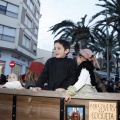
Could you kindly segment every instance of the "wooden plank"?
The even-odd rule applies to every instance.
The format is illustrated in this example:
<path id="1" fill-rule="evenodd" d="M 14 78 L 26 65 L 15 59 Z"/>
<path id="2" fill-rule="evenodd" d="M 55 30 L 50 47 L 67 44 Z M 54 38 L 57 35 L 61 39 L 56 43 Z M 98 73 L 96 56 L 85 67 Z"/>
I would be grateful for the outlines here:
<path id="1" fill-rule="evenodd" d="M 96 100 L 109 100 L 107 101 L 112 100 L 120 100 L 120 93 L 103 93 L 99 92 L 101 93 L 97 92 L 99 93 L 80 93 L 76 95 L 73 97 L 71 98 L 78 98 L 83 99 Z"/>
<path id="2" fill-rule="evenodd" d="M 60 92 L 52 91 L 42 90 L 37 93 L 32 92 L 32 91 L 27 89 L 19 90 L 10 89 L 4 88 L 2 89 L 1 87 L 0 92 L 0 93 L 9 94 L 23 95 L 26 96 L 24 95 L 33 96 L 39 96 L 48 97 L 61 98 L 63 97 L 64 99 L 65 93 L 66 92 Z M 98 92 L 100 93 L 80 93 L 72 97 L 72 98 L 87 99 L 96 100 L 94 99 L 99 100 L 97 99 L 102 100 L 120 100 L 120 93 L 104 93 Z"/>
<path id="3" fill-rule="evenodd" d="M 38 120 L 59 120 L 60 112 L 60 99 L 58 98 L 53 98 L 39 97 L 23 96 L 17 96 L 17 103 L 16 116 L 16 120 L 35 120 L 33 119 Z"/>
<path id="4" fill-rule="evenodd" d="M 64 96 L 63 92 L 52 91 L 44 90 L 40 90 L 39 92 L 35 93 L 28 89 L 20 89 L 22 90 L 15 89 L 17 90 L 13 89 L 1 88 L 0 91 L 0 93 L 9 94 L 19 95 L 23 95 L 26 96 L 24 95 L 35 96 L 39 96 L 50 97 L 54 97 L 59 98 L 64 97 Z"/>
<path id="5" fill-rule="evenodd" d="M 12 105 L 13 101 L 12 98 L 13 100 L 13 95 L 10 95 L 0 94 L 0 120 L 12 120 Z"/>

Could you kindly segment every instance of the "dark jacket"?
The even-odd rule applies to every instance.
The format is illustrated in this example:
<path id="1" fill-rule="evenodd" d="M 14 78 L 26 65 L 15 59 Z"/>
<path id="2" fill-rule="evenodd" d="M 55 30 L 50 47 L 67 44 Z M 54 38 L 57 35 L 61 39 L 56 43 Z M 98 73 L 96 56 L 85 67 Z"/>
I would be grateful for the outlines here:
<path id="1" fill-rule="evenodd" d="M 44 87 L 44 83 L 46 83 L 47 81 L 48 85 L 48 90 L 54 90 L 58 88 L 62 88 L 67 89 L 67 88 L 69 85 L 73 85 L 75 82 L 75 78 L 76 64 L 74 60 L 70 58 L 64 57 L 66 58 L 57 58 L 53 57 L 53 58 L 48 59 L 40 76 L 38 79 L 38 80 L 36 84 L 37 87 L 41 87 L 42 89 Z"/>
<path id="2" fill-rule="evenodd" d="M 3 74 L 1 74 L 0 77 L 0 84 L 5 84 L 6 82 L 6 76 Z"/>

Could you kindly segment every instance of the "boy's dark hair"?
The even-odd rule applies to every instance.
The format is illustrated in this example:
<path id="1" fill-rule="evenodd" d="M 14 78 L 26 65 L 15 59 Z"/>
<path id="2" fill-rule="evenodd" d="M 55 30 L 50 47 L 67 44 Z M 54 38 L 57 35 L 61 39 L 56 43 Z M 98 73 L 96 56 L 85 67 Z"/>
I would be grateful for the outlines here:
<path id="1" fill-rule="evenodd" d="M 70 49 L 70 43 L 68 41 L 60 39 L 57 40 L 56 41 L 55 39 L 54 44 L 56 43 L 60 43 L 64 48 L 66 51 L 66 49 Z"/>

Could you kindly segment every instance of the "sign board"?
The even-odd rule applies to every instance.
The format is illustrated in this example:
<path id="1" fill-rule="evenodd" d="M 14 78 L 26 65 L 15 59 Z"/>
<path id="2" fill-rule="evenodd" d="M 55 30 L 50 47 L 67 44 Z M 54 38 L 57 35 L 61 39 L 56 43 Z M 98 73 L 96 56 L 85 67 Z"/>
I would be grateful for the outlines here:
<path id="1" fill-rule="evenodd" d="M 9 64 L 10 67 L 13 68 L 15 67 L 15 62 L 13 61 L 12 60 Z"/>
<path id="2" fill-rule="evenodd" d="M 117 109 L 116 106 L 117 108 L 117 103 L 113 102 L 89 102 L 89 120 L 117 120 Z"/>

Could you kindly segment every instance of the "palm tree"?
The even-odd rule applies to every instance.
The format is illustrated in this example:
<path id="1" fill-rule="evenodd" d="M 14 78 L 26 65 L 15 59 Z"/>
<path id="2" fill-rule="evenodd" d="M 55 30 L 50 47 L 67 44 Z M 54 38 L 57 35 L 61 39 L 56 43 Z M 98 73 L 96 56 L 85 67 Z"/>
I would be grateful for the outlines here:
<path id="1" fill-rule="evenodd" d="M 75 51 L 77 55 L 81 46 L 81 49 L 86 48 L 87 48 L 87 42 L 90 36 L 90 31 L 88 26 L 89 25 L 85 26 L 85 20 L 87 16 L 88 15 L 85 15 L 80 22 L 75 23 L 70 20 L 65 20 L 59 23 L 54 25 L 55 26 L 50 27 L 50 30 L 48 30 L 53 32 L 51 33 L 56 35 L 53 37 L 57 37 L 56 36 L 60 35 L 60 38 L 65 40 L 69 41 L 72 46 L 72 44 L 75 45 Z M 79 48 L 79 44 L 81 43 L 81 45 Z"/>
<path id="2" fill-rule="evenodd" d="M 107 56 L 107 44 L 108 46 L 107 42 L 107 38 L 106 40 L 107 36 L 106 32 L 103 28 L 103 27 L 99 28 L 94 28 L 93 33 L 93 39 L 91 39 L 90 43 L 89 41 L 89 45 L 88 47 L 97 54 L 97 53 L 99 54 L 97 55 L 102 54 L 104 59 L 106 59 L 106 61 L 108 61 Z M 112 56 L 116 54 L 116 52 L 118 49 L 119 43 L 118 45 L 117 36 L 114 31 L 113 29 L 109 34 L 109 61 L 111 60 Z M 111 68 L 110 66 L 107 67 Z"/>
<path id="3" fill-rule="evenodd" d="M 96 29 L 91 32 L 92 36 L 91 41 L 89 43 L 88 47 L 97 54 L 97 53 L 100 54 L 102 53 L 103 54 L 105 59 L 106 59 L 106 52 L 107 54 L 106 50 L 107 44 L 107 39 L 106 41 L 107 36 L 106 31 L 102 28 L 94 28 Z M 114 30 L 112 30 L 109 34 L 109 56 L 113 55 L 114 54 L 115 56 L 117 49 L 118 51 L 118 47 L 119 45 L 117 41 L 117 34 L 116 36 Z M 112 57 L 108 57 L 110 58 Z"/>
<path id="4" fill-rule="evenodd" d="M 118 34 L 117 34 L 119 45 L 118 47 L 120 51 L 120 0 L 100 0 L 98 1 L 102 1 L 105 3 L 103 4 L 96 4 L 96 5 L 104 8 L 103 10 L 95 14 L 92 18 L 90 22 L 94 20 L 96 18 L 102 15 L 105 16 L 106 16 L 106 18 L 97 22 L 97 26 L 102 25 L 100 24 L 107 23 L 103 25 L 107 26 L 105 25 L 112 26 L 115 31 L 117 31 Z"/>
<path id="5" fill-rule="evenodd" d="M 102 15 L 103 17 L 104 15 L 104 19 L 99 21 L 96 23 L 96 27 L 103 25 L 104 27 L 109 28 L 109 26 L 113 27 L 115 33 L 113 34 L 118 36 L 115 38 L 118 38 L 117 41 L 119 44 L 119 45 L 116 46 L 116 50 L 118 50 L 119 49 L 120 51 L 120 28 L 119 30 L 120 26 L 120 0 L 110 0 L 112 1 L 108 0 L 98 0 L 104 2 L 103 4 L 97 4 L 97 6 L 100 6 L 104 8 L 103 10 L 97 13 L 93 16 L 91 21 L 92 21 L 96 18 Z M 108 58 L 110 57 L 107 57 L 107 79 L 109 79 L 110 73 L 110 60 Z M 109 47 L 107 47 L 107 56 L 108 56 L 110 52 L 109 51 Z M 108 43 L 107 45 L 109 45 L 109 40 L 108 42 L 109 38 L 109 35 L 107 35 L 107 39 Z M 117 34 L 115 34 L 116 33 L 117 30 Z M 110 29 L 109 30 L 110 32 Z M 107 31 L 108 33 L 108 30 Z"/>

